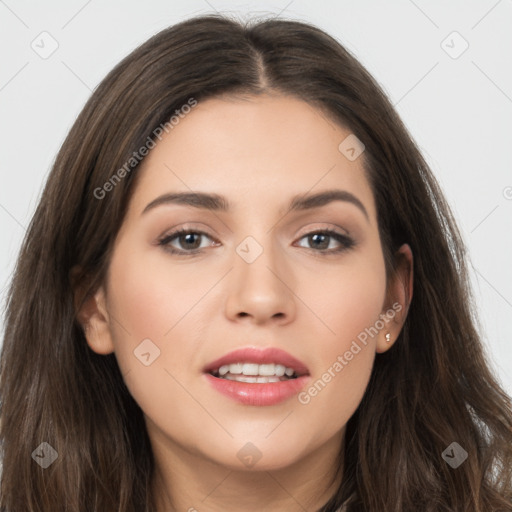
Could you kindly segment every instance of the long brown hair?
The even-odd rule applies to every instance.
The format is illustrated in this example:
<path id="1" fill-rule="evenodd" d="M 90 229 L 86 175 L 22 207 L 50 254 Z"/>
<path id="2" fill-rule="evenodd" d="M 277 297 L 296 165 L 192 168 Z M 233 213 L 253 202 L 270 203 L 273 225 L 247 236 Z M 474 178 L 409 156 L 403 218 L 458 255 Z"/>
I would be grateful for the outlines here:
<path id="1" fill-rule="evenodd" d="M 0 511 L 138 512 L 155 510 L 150 484 L 155 467 L 142 412 L 128 391 L 113 354 L 99 356 L 90 349 L 76 317 L 77 307 L 104 281 L 110 254 L 134 187 L 137 165 L 127 171 L 103 199 L 96 193 L 165 122 L 192 97 L 199 101 L 221 95 L 277 93 L 301 98 L 353 132 L 365 144 L 364 163 L 377 205 L 379 228 L 388 272 L 394 271 L 393 251 L 406 242 L 414 253 L 414 295 L 403 330 L 391 350 L 377 356 L 364 399 L 347 424 L 345 443 L 340 449 L 344 478 L 336 493 L 320 512 L 332 512 L 345 503 L 349 512 L 462 511 L 512 511 L 512 404 L 493 374 L 483 352 L 467 277 L 464 245 L 450 211 L 431 171 L 381 88 L 356 59 L 335 40 L 316 27 L 300 22 L 275 19 L 246 24 L 216 14 L 188 19 L 155 35 L 120 62 L 97 87 L 73 126 L 58 155 L 22 245 L 8 294 L 0 374 L 0 439 L 3 463 L 0 492 Z M 58 459 L 45 470 L 30 456 L 44 441 L 54 449 Z M 455 441 L 469 454 L 466 460 L 454 469 L 441 455 Z"/>

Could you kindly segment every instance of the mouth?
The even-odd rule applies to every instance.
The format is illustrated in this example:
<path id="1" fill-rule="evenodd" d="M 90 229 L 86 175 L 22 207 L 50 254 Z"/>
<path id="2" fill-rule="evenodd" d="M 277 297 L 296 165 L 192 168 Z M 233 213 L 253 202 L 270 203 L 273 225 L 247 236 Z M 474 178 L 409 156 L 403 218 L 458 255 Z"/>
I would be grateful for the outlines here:
<path id="1" fill-rule="evenodd" d="M 273 348 L 261 349 L 247 348 L 234 351 L 206 366 L 203 371 L 208 381 L 216 391 L 244 405 L 274 405 L 290 398 L 301 390 L 309 380 L 310 375 L 307 367 L 300 361 L 281 349 Z"/>

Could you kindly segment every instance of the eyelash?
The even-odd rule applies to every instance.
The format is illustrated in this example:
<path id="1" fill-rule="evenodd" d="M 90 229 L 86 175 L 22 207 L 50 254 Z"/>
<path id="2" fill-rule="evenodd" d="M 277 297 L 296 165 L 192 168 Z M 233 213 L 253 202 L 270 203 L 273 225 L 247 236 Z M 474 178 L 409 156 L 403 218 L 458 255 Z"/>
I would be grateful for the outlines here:
<path id="1" fill-rule="evenodd" d="M 298 240 L 318 234 L 326 235 L 333 238 L 341 244 L 339 248 L 326 250 L 316 250 L 312 248 L 307 248 L 322 257 L 341 253 L 351 249 L 356 245 L 354 240 L 348 236 L 329 229 L 322 230 L 318 230 L 307 233 Z M 175 255 L 181 255 L 186 256 L 200 253 L 204 249 L 196 249 L 189 251 L 178 250 L 168 244 L 174 239 L 187 234 L 192 234 L 203 235 L 209 238 L 213 238 L 206 233 L 199 230 L 183 229 L 179 229 L 158 240 L 158 245 L 163 246 L 165 250 Z"/>

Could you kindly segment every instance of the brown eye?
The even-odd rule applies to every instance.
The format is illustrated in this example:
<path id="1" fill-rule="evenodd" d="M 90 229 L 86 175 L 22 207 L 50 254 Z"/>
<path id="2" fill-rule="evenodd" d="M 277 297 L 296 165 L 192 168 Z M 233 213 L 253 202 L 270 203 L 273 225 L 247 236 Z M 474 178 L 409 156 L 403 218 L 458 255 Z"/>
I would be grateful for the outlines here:
<path id="1" fill-rule="evenodd" d="M 164 246 L 164 248 L 174 254 L 192 254 L 200 252 L 202 248 L 213 245 L 211 243 L 201 247 L 201 242 L 204 237 L 210 238 L 207 234 L 201 231 L 181 229 L 167 235 L 159 240 L 159 245 Z M 171 245 L 173 241 L 177 241 L 178 247 Z"/>

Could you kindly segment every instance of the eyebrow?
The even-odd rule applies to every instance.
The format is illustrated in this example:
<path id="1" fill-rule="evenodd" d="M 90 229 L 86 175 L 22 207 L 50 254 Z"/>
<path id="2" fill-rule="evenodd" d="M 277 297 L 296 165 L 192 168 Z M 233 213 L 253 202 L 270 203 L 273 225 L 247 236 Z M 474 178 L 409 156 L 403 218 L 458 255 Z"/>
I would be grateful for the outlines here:
<path id="1" fill-rule="evenodd" d="M 144 209 L 142 215 L 159 206 L 169 204 L 180 204 L 196 208 L 214 211 L 227 212 L 231 208 L 228 200 L 222 195 L 199 192 L 181 192 L 179 193 L 169 193 L 159 196 L 148 204 Z M 369 219 L 368 212 L 360 200 L 354 195 L 347 191 L 336 189 L 332 189 L 313 194 L 305 194 L 294 196 L 291 200 L 288 208 L 290 212 L 297 211 L 303 211 L 321 207 L 335 201 L 341 201 L 350 203 L 356 206 L 365 216 L 368 221 Z"/>

